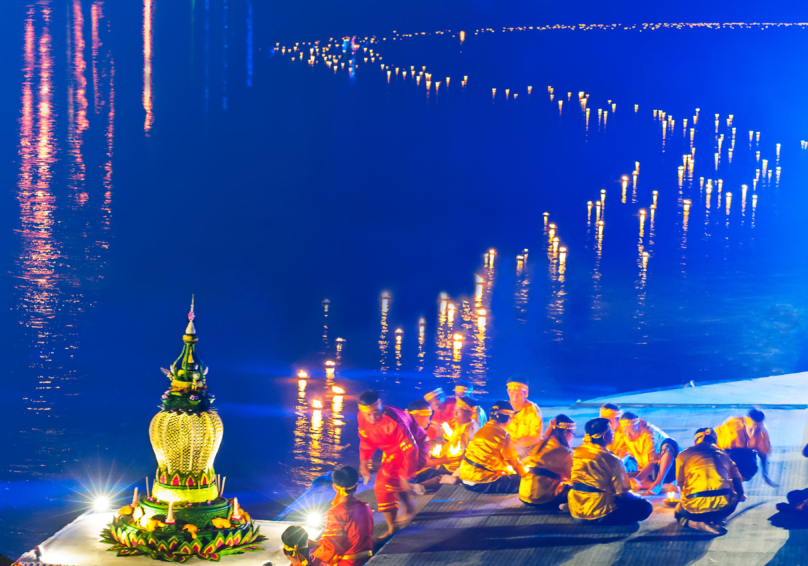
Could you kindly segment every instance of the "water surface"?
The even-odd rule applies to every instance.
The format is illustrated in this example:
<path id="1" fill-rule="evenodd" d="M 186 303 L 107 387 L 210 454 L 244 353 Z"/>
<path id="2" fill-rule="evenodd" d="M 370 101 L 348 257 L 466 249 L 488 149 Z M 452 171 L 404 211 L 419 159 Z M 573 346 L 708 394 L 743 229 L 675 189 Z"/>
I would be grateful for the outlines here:
<path id="1" fill-rule="evenodd" d="M 457 37 L 456 32 L 405 38 L 382 29 L 374 42 L 360 38 L 352 66 L 350 43 L 331 43 L 339 68 L 307 63 L 311 38 L 287 37 L 247 1 L 197 1 L 193 12 L 147 1 L 133 8 L 86 0 L 39 2 L 11 10 L 4 22 L 3 160 L 5 234 L 1 241 L 6 308 L 1 355 L 8 372 L 0 399 L 6 415 L 0 508 L 0 552 L 15 556 L 47 537 L 88 505 L 88 493 L 129 488 L 154 469 L 146 428 L 166 384 L 161 372 L 179 353 L 190 295 L 195 293 L 199 347 L 227 429 L 216 467 L 255 516 L 270 516 L 334 462 L 356 459 L 355 397 L 365 386 L 379 387 L 397 405 L 458 378 L 472 379 L 487 401 L 503 396 L 506 377 L 519 372 L 531 380 L 531 397 L 545 405 L 621 391 L 805 371 L 806 237 L 803 225 L 807 124 L 796 103 L 806 86 L 800 59 L 806 29 L 518 30 Z M 439 87 L 414 82 L 409 68 L 425 65 Z M 782 173 L 753 182 L 764 158 Z M 676 173 L 695 146 L 694 168 Z M 295 374 L 303 368 L 312 376 L 302 389 Z M 588 94 L 589 120 L 578 99 L 579 90 Z M 336 376 L 326 376 L 324 361 L 335 360 Z M 365 64 L 365 47 L 383 58 Z M 600 217 L 595 204 L 606 190 Z"/>

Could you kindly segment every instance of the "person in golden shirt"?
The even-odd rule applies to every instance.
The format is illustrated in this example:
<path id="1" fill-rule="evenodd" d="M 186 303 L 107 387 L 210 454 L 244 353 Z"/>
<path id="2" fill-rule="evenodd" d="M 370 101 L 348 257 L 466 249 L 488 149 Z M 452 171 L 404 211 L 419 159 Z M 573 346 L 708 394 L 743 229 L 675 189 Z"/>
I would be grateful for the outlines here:
<path id="1" fill-rule="evenodd" d="M 431 455 L 426 462 L 426 468 L 418 473 L 415 479 L 416 484 L 424 488 L 423 492 L 416 489 L 419 494 L 437 488 L 441 482 L 441 476 L 451 476 L 459 467 L 466 449 L 474 435 L 475 425 L 473 418 L 476 408 L 474 400 L 464 397 L 457 397 L 454 412 L 454 419 L 450 422 L 451 435 L 444 434 L 438 455 Z"/>
<path id="2" fill-rule="evenodd" d="M 700 428 L 695 435 L 695 445 L 681 452 L 677 458 L 677 482 L 682 490 L 682 497 L 675 510 L 675 516 L 682 526 L 717 534 L 723 533 L 723 520 L 734 512 L 739 502 L 746 500 L 741 475 L 735 464 L 725 452 L 718 448 L 716 432 L 710 428 Z"/>
<path id="3" fill-rule="evenodd" d="M 568 507 L 572 516 L 584 524 L 624 524 L 638 522 L 648 518 L 653 509 L 649 502 L 632 494 L 630 481 L 619 459 L 606 448 L 613 441 L 613 433 L 608 419 L 596 418 L 586 423 L 584 443 L 573 451 L 573 462 L 571 474 L 572 487 L 568 494 Z"/>
<path id="4" fill-rule="evenodd" d="M 474 436 L 468 446 L 456 474 L 466 489 L 479 493 L 502 494 L 518 494 L 521 477 L 527 472 L 519 459 L 506 429 L 513 414 L 513 406 L 507 401 L 499 401 L 490 409 L 490 419 Z"/>
<path id="5" fill-rule="evenodd" d="M 771 480 L 768 474 L 768 457 L 771 453 L 772 448 L 768 431 L 764 423 L 765 415 L 761 410 L 751 409 L 745 417 L 731 417 L 715 429 L 717 437 L 717 446 L 726 452 L 735 463 L 745 481 L 749 481 L 757 472 L 757 467 L 756 455 L 760 458 L 762 475 L 765 482 L 772 487 L 779 487 L 776 483 Z"/>
<path id="6" fill-rule="evenodd" d="M 621 415 L 618 428 L 614 436 L 614 440 L 610 448 L 618 458 L 623 458 L 625 467 L 633 478 L 636 489 L 645 489 L 644 495 L 658 495 L 663 484 L 672 484 L 676 479 L 675 460 L 679 452 L 679 444 L 660 429 L 639 418 L 635 413 L 627 412 Z"/>
<path id="7" fill-rule="evenodd" d="M 552 420 L 547 434 L 544 440 L 531 451 L 524 463 L 529 472 L 521 478 L 519 493 L 520 499 L 524 504 L 546 507 L 557 507 L 562 503 L 566 508 L 567 496 L 570 487 L 569 483 L 572 467 L 572 451 L 570 445 L 575 433 L 575 422 L 568 416 L 561 414 Z"/>
<path id="8" fill-rule="evenodd" d="M 613 431 L 617 431 L 621 412 L 618 405 L 610 403 L 608 403 L 601 406 L 599 415 L 601 418 L 605 418 L 609 420 Z"/>
<path id="9" fill-rule="evenodd" d="M 513 408 L 514 414 L 507 429 L 514 447 L 520 457 L 526 457 L 531 448 L 540 443 L 542 439 L 542 416 L 541 409 L 534 403 L 528 400 L 529 387 L 526 379 L 518 377 L 513 377 L 508 380 L 507 389 L 510 401 Z"/>

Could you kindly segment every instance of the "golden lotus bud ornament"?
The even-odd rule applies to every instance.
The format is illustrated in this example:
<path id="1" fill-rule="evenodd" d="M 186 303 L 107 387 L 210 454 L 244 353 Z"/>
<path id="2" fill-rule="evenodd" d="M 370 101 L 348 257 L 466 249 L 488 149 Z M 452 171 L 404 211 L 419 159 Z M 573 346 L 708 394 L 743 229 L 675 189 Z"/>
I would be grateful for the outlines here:
<path id="1" fill-rule="evenodd" d="M 153 418 L 149 427 L 149 437 L 158 463 L 151 492 L 146 484 L 146 495 L 134 495 L 132 505 L 121 510 L 103 533 L 101 538 L 122 556 L 148 555 L 153 559 L 170 562 L 184 562 L 190 554 L 209 560 L 217 560 L 224 555 L 263 550 L 255 544 L 265 540 L 248 514 L 240 512 L 232 500 L 223 497 L 214 467 L 214 462 L 223 438 L 223 422 L 212 406 L 214 397 L 208 393 L 206 379 L 208 369 L 196 352 L 197 340 L 192 301 L 181 354 L 169 369 L 161 369 L 170 382 L 170 387 L 162 396 L 162 408 Z"/>

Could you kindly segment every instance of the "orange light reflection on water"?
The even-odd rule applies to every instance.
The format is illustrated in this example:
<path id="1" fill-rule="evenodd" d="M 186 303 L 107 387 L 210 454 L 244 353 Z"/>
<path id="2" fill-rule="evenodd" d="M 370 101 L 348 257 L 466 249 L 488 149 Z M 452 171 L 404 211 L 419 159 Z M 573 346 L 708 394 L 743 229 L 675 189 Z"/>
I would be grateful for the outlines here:
<path id="1" fill-rule="evenodd" d="M 143 54 L 144 58 L 143 73 L 143 88 L 142 101 L 144 109 L 146 113 L 144 125 L 144 130 L 148 136 L 154 122 L 153 108 L 152 77 L 152 61 L 153 39 L 153 4 L 152 0 L 144 0 L 143 15 Z"/>

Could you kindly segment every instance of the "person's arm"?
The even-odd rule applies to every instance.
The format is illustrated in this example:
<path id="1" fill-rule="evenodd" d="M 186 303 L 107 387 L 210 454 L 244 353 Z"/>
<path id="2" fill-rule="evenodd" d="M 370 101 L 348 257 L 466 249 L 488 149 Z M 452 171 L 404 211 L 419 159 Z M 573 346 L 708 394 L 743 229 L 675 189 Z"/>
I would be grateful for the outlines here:
<path id="1" fill-rule="evenodd" d="M 733 484 L 734 490 L 739 497 L 740 501 L 744 501 L 747 499 L 744 492 L 742 476 L 735 463 L 724 452 L 723 456 L 725 465 L 728 469 L 730 478 Z"/>
<path id="2" fill-rule="evenodd" d="M 776 488 L 780 486 L 770 478 L 768 472 L 768 455 L 761 452 L 758 452 L 761 463 L 761 469 L 763 480 L 770 486 Z"/>
<path id="3" fill-rule="evenodd" d="M 612 486 L 617 496 L 622 495 L 631 491 L 632 485 L 630 479 L 626 473 L 620 461 L 615 458 L 611 463 L 611 472 Z"/>
<path id="4" fill-rule="evenodd" d="M 681 489 L 685 484 L 686 475 L 685 470 L 685 463 L 684 459 L 681 454 L 676 458 L 676 480 L 677 484 Z"/>
<path id="5" fill-rule="evenodd" d="M 562 461 L 563 473 L 559 474 L 563 482 L 569 481 L 571 477 L 571 474 L 573 462 L 572 452 L 568 451 L 564 451 L 566 452 L 564 456 Z"/>
<path id="6" fill-rule="evenodd" d="M 509 436 L 506 436 L 503 445 L 502 452 L 502 456 L 507 465 L 511 466 L 515 472 L 521 476 L 525 475 L 527 471 L 519 459 L 515 449 L 514 445 Z"/>
<path id="7" fill-rule="evenodd" d="M 370 440 L 366 432 L 361 428 L 359 429 L 360 443 L 359 451 L 360 453 L 360 462 L 359 473 L 363 478 L 366 485 L 370 480 L 371 475 L 370 470 L 370 463 L 377 447 Z"/>

